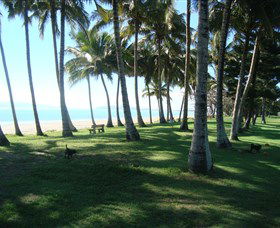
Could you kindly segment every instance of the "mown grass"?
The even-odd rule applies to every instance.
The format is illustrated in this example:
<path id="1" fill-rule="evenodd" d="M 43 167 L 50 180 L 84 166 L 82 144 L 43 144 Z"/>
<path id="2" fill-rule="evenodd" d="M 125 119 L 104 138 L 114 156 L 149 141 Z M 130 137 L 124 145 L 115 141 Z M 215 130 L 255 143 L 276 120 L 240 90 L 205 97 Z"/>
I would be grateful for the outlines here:
<path id="1" fill-rule="evenodd" d="M 139 129 L 142 140 L 138 142 L 125 142 L 124 128 L 106 129 L 105 133 L 91 136 L 86 129 L 79 132 L 73 138 L 62 139 L 59 132 L 49 132 L 47 137 L 27 136 L 23 137 L 7 136 L 12 144 L 10 148 L 0 148 L 0 227 L 51 227 L 72 226 L 85 227 L 89 226 L 136 227 L 156 227 L 160 226 L 177 227 L 203 227 L 207 226 L 252 227 L 275 227 L 280 226 L 280 148 L 280 118 L 270 118 L 267 125 L 258 124 L 240 137 L 241 141 L 233 144 L 234 150 L 219 150 L 215 148 L 215 121 L 209 121 L 210 145 L 215 163 L 214 171 L 208 175 L 195 175 L 187 171 L 187 156 L 191 141 L 191 132 L 185 133 L 178 130 L 179 125 L 156 125 Z M 262 153 L 258 154 L 241 153 L 248 148 L 251 142 L 270 146 L 263 146 Z M 65 159 L 63 155 L 65 144 L 78 150 L 78 155 L 72 159 Z M 229 119 L 225 126 L 230 127 Z"/>

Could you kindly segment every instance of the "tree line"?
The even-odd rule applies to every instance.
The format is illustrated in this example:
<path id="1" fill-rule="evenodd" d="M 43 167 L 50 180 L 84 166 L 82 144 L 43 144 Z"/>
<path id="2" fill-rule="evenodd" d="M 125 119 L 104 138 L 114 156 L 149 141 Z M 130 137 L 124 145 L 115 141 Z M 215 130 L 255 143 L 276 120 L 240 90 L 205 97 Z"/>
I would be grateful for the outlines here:
<path id="1" fill-rule="evenodd" d="M 238 140 L 238 134 L 256 122 L 256 118 L 261 115 L 263 124 L 267 113 L 276 114 L 280 109 L 280 91 L 278 85 L 280 81 L 279 69 L 280 53 L 279 20 L 280 2 L 276 0 L 200 0 L 194 1 L 186 0 L 186 11 L 183 15 L 175 9 L 174 2 L 170 0 L 96 0 L 92 1 L 74 0 L 3 0 L 2 4 L 10 17 L 23 16 L 26 42 L 26 59 L 30 89 L 37 135 L 43 135 L 38 115 L 32 79 L 32 67 L 30 58 L 29 27 L 31 20 L 39 21 L 39 31 L 42 37 L 49 20 L 52 29 L 54 60 L 57 82 L 60 94 L 60 103 L 62 122 L 62 137 L 72 136 L 76 129 L 72 124 L 65 101 L 65 70 L 68 74 L 70 83 L 74 84 L 81 80 L 87 80 L 92 123 L 95 124 L 92 108 L 90 77 L 101 78 L 107 98 L 108 112 L 107 127 L 113 127 L 109 96 L 104 77 L 113 80 L 113 74 L 117 75 L 117 126 L 125 126 L 127 140 L 139 140 L 140 136 L 132 118 L 126 84 L 126 75 L 135 79 L 135 94 L 138 126 L 146 127 L 141 114 L 138 86 L 138 77 L 143 77 L 145 81 L 144 95 L 149 97 L 150 123 L 152 123 L 150 96 L 156 96 L 158 102 L 159 122 L 163 124 L 175 120 L 172 110 L 171 87 L 178 86 L 184 90 L 179 120 L 181 131 L 189 131 L 188 116 L 188 101 L 190 96 L 194 97 L 195 103 L 194 125 L 192 142 L 189 154 L 189 169 L 195 172 L 206 172 L 212 169 L 213 164 L 208 140 L 207 117 L 216 117 L 217 129 L 217 148 L 231 148 L 231 140 Z M 3 46 L 1 39 L 0 46 L 10 99 L 16 135 L 22 136 L 17 119 Z M 65 47 L 65 22 L 71 25 L 71 38 L 76 42 L 74 47 Z M 232 115 L 230 136 L 225 131 L 224 115 Z M 121 122 L 119 115 L 119 92 L 121 92 L 125 123 Z M 191 14 L 197 10 L 198 29 L 191 28 Z M 96 10 L 90 13 L 85 10 L 86 3 L 96 5 Z M 10 143 L 0 128 L 2 146 Z M 163 97 L 167 99 L 167 115 L 164 114 Z M 65 63 L 64 56 L 66 52 L 74 57 Z M 113 26 L 113 35 L 106 32 L 106 26 Z M 208 67 L 213 67 L 214 75 L 209 74 Z"/>

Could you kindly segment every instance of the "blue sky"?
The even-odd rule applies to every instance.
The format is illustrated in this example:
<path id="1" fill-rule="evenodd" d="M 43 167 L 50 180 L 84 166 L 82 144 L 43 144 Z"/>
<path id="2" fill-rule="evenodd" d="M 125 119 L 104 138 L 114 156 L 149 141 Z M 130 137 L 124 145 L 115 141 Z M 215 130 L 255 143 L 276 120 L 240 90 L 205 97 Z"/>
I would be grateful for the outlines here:
<path id="1" fill-rule="evenodd" d="M 30 27 L 31 62 L 32 68 L 33 80 L 36 98 L 40 113 L 40 107 L 46 106 L 59 107 L 59 94 L 56 82 L 51 32 L 50 23 L 46 28 L 45 35 L 43 39 L 39 37 L 38 27 L 38 23 L 35 19 Z M 28 81 L 26 62 L 25 36 L 22 18 L 18 17 L 14 19 L 8 19 L 5 9 L 1 5 L 2 18 L 1 16 L 2 26 L 2 41 L 4 46 L 8 68 L 10 76 L 15 102 L 16 105 L 24 104 L 31 109 L 31 99 Z M 65 77 L 65 84 L 67 104 L 69 108 L 75 108 L 88 109 L 88 98 L 86 82 L 82 82 L 70 88 L 70 86 L 67 80 L 68 74 Z M 93 104 L 95 108 L 106 105 L 105 93 L 101 81 L 92 79 L 92 92 Z M 8 92 L 6 86 L 6 82 L 3 68 L 1 62 L 0 67 L 0 87 L 1 93 L 0 100 L 0 104 L 9 102 Z M 173 99 L 172 104 L 174 109 L 179 109 L 182 97 L 182 91 L 178 88 L 173 88 L 171 95 Z M 134 86 L 134 80 L 131 78 L 127 78 L 127 85 L 131 107 L 135 107 Z M 114 78 L 113 82 L 106 81 L 108 88 L 112 105 L 115 103 L 116 85 L 117 80 Z M 144 108 L 148 108 L 148 100 L 141 96 L 144 86 L 143 79 L 140 79 L 139 84 L 140 105 Z M 186 0 L 175 0 L 177 10 L 182 13 L 186 10 Z M 191 19 L 191 27 L 197 28 L 197 16 L 194 12 Z M 66 47 L 74 44 L 72 40 L 68 37 L 69 31 L 67 27 L 66 36 Z M 88 12 L 92 12 L 95 8 L 94 4 L 87 6 Z M 154 97 L 152 100 L 153 108 L 157 109 L 157 103 Z M 66 61 L 72 56 L 66 56 Z M 109 32 L 113 32 L 110 28 Z"/>

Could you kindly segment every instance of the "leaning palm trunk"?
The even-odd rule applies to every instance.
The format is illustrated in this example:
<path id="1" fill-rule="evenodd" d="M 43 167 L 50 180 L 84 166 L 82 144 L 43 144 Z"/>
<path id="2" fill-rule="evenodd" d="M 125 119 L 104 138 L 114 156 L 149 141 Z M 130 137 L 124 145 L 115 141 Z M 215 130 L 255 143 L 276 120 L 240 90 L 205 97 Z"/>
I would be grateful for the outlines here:
<path id="1" fill-rule="evenodd" d="M 117 60 L 118 68 L 118 72 L 121 83 L 123 106 L 125 120 L 126 128 L 126 136 L 127 140 L 131 140 L 135 141 L 136 140 L 140 140 L 140 136 L 133 122 L 132 115 L 131 117 L 131 112 L 129 103 L 125 77 L 124 72 L 124 65 L 122 57 L 121 49 L 120 30 L 119 26 L 118 9 L 118 0 L 113 0 L 113 4 L 114 24 L 114 28 L 116 47 Z"/>
<path id="2" fill-rule="evenodd" d="M 1 126 L 0 127 L 0 146 L 10 146 L 10 142 L 9 141 L 3 132 Z"/>
<path id="3" fill-rule="evenodd" d="M 223 88 L 224 66 L 225 58 L 226 44 L 230 17 L 232 0 L 226 0 L 225 6 L 223 14 L 223 18 L 221 31 L 221 35 L 219 51 L 218 62 L 217 79 L 216 108 L 216 112 L 217 134 L 217 147 L 220 148 L 230 148 L 231 144 L 229 140 L 225 131 L 225 129 L 223 117 Z"/>
<path id="4" fill-rule="evenodd" d="M 23 135 L 20 130 L 17 119 L 13 97 L 11 86 L 8 71 L 5 56 L 4 50 L 1 38 L 1 30 L 0 32 L 0 45 L 2 60 L 5 74 L 6 78 L 6 80 L 8 88 L 10 101 L 12 112 L 14 124 L 15 130 L 15 134 L 19 136 L 23 136 Z"/>
<path id="5" fill-rule="evenodd" d="M 31 94 L 33 110 L 34 114 L 36 130 L 38 136 L 42 136 L 44 135 L 41 128 L 37 110 L 36 102 L 35 98 L 35 94 L 33 86 L 33 81 L 32 76 L 31 65 L 30 52 L 29 33 L 29 29 L 28 22 L 29 24 L 28 13 L 28 4 L 27 0 L 25 1 L 24 16 L 25 35 L 26 37 L 26 49 L 27 65 L 29 81 L 30 90 Z"/>
<path id="6" fill-rule="evenodd" d="M 91 92 L 90 77 L 88 76 L 85 78 L 87 79 L 88 89 L 89 102 L 90 106 L 90 111 L 91 115 L 92 125 L 96 125 L 93 114 L 93 109 L 92 105 Z"/>
<path id="7" fill-rule="evenodd" d="M 236 91 L 236 95 L 234 104 L 233 113 L 231 130 L 230 135 L 230 139 L 233 140 L 238 140 L 238 132 L 240 120 L 242 117 L 242 115 L 241 114 L 239 118 L 238 115 L 240 104 L 243 88 L 243 84 L 245 73 L 245 69 L 246 61 L 248 53 L 250 36 L 250 32 L 249 28 L 246 34 L 242 57 L 238 83 Z"/>
<path id="8" fill-rule="evenodd" d="M 266 100 L 263 96 L 262 101 L 262 111 L 261 116 L 262 120 L 262 124 L 266 124 L 266 120 L 265 116 L 266 112 Z"/>
<path id="9" fill-rule="evenodd" d="M 178 122 L 181 122 L 181 117 L 184 104 L 185 99 L 183 95 L 183 98 L 181 104 L 179 115 Z"/>
<path id="10" fill-rule="evenodd" d="M 151 106 L 151 102 L 150 91 L 148 83 L 146 86 L 147 88 L 148 95 L 149 109 L 150 123 L 150 124 L 154 123 L 152 121 L 152 115 Z"/>
<path id="11" fill-rule="evenodd" d="M 114 127 L 112 121 L 111 109 L 109 95 L 105 82 L 103 75 L 102 73 L 101 76 L 102 84 L 103 84 L 106 95 L 107 100 L 108 114 L 108 120 L 106 126 L 109 127 Z"/>
<path id="12" fill-rule="evenodd" d="M 191 5 L 190 0 L 187 0 L 187 4 L 186 17 L 187 17 L 186 24 L 186 47 L 185 66 L 185 70 L 184 75 L 185 73 L 184 84 L 184 101 L 183 99 L 184 105 L 182 122 L 180 126 L 180 130 L 188 130 L 188 99 L 189 79 L 189 75 L 190 55 L 190 50 L 191 40 L 190 25 L 190 21 L 191 9 L 190 11 Z"/>
<path id="13" fill-rule="evenodd" d="M 120 126 L 124 126 L 121 121 L 119 111 L 119 92 L 120 78 L 118 77 L 117 91 L 116 102 L 116 107 L 117 121 L 117 125 Z"/>
<path id="14" fill-rule="evenodd" d="M 169 120 L 174 121 L 173 113 L 172 112 L 171 104 L 170 89 L 170 79 L 168 74 L 167 81 L 167 111 L 168 115 L 167 115 L 168 117 L 167 118 L 168 122 Z"/>
<path id="15" fill-rule="evenodd" d="M 51 18 L 52 34 L 54 50 L 55 65 L 56 73 L 58 87 L 59 89 L 59 70 L 58 55 L 56 37 L 56 24 L 55 7 L 55 0 L 51 0 L 53 1 L 50 1 L 51 11 Z M 67 114 L 69 125 L 70 129 L 74 132 L 77 132 L 77 130 L 73 124 L 70 118 L 70 116 L 67 108 L 65 105 L 65 111 Z"/>
<path id="16" fill-rule="evenodd" d="M 256 67 L 258 59 L 259 49 L 259 44 L 260 40 L 259 38 L 259 34 L 258 32 L 255 42 L 254 49 L 252 58 L 251 63 L 249 74 L 244 90 L 242 95 L 239 107 L 237 119 L 239 120 L 240 116 L 241 118 L 243 105 L 244 103 L 246 98 L 249 91 L 250 86 L 252 81 L 254 77 Z"/>
<path id="17" fill-rule="evenodd" d="M 68 137 L 73 136 L 72 132 L 69 125 L 68 116 L 66 110 L 65 94 L 64 87 L 64 59 L 65 39 L 65 0 L 62 0 L 61 3 L 61 31 L 60 50 L 60 63 L 59 82 L 60 102 L 61 109 L 62 123 L 62 136 L 64 137 Z"/>
<path id="18" fill-rule="evenodd" d="M 161 42 L 158 38 L 158 85 L 159 95 L 158 93 L 159 99 L 159 122 L 162 123 L 166 123 L 166 121 L 164 115 L 163 106 L 161 89 L 162 85 L 162 81 L 161 72 L 162 74 L 161 69 L 162 71 L 161 64 Z"/>
<path id="19" fill-rule="evenodd" d="M 207 89 L 208 61 L 208 43 L 209 39 L 208 22 L 208 0 L 198 0 L 198 12 L 199 16 L 198 31 L 197 60 L 197 68 L 195 100 L 195 108 L 194 129 L 192 141 L 188 160 L 189 170 L 193 172 L 202 173 L 208 172 L 212 169 L 213 165 L 208 139 L 207 118 Z"/>
<path id="20" fill-rule="evenodd" d="M 134 50 L 134 68 L 135 86 L 135 91 L 136 105 L 137 115 L 138 125 L 141 127 L 146 127 L 146 126 L 143 120 L 140 109 L 140 106 L 138 92 L 138 77 L 137 73 L 138 61 L 138 39 L 139 25 L 137 21 L 135 21 L 135 33 Z"/>

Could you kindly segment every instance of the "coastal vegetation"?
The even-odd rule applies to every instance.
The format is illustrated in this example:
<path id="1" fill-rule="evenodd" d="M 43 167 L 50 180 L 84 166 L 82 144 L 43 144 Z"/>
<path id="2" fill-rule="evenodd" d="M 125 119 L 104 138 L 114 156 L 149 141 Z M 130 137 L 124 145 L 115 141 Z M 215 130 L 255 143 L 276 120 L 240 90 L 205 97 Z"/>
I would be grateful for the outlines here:
<path id="1" fill-rule="evenodd" d="M 5 134 L 0 125 L 0 169 L 1 173 L 0 196 L 0 226 L 88 226 L 92 224 L 102 226 L 200 226 L 280 226 L 278 189 L 279 185 L 279 137 L 280 89 L 280 0 L 186 0 L 186 13 L 179 13 L 173 0 L 2 0 L 0 9 L 7 11 L 9 18 L 21 16 L 25 30 L 25 45 L 27 72 L 37 136 L 23 136 L 17 116 L 12 87 L 9 73 L 10 59 L 6 59 L 5 52 L 10 46 L 0 38 L 0 48 L 14 122 L 15 136 Z M 51 26 L 54 59 L 49 62 L 55 66 L 54 79 L 58 85 L 62 132 L 43 132 L 39 118 L 33 81 L 31 57 L 32 53 L 29 30 L 31 22 L 39 25 L 38 33 L 43 37 L 46 26 Z M 92 135 L 85 129 L 79 130 L 73 125 L 66 102 L 65 81 L 73 85 L 83 80 L 87 81 L 89 109 L 92 125 L 97 125 L 94 116 L 91 83 L 92 78 L 101 80 L 106 96 L 108 115 L 105 133 Z M 114 127 L 112 115 L 110 94 L 105 79 L 117 81 L 117 120 Z M 126 81 L 126 77 L 133 77 L 137 123 L 133 119 Z M 149 123 L 144 121 L 139 96 L 147 96 L 149 103 Z M 175 116 L 171 106 L 174 98 L 182 103 L 179 118 Z M 71 159 L 64 159 L 63 152 L 65 145 L 78 151 Z M 158 118 L 152 117 L 151 96 L 157 97 Z M 171 89 L 177 86 L 183 90 L 183 97 L 171 97 Z M 71 30 L 72 46 L 65 46 L 67 25 Z M 189 98 L 194 99 L 194 118 L 189 117 Z M 141 95 L 138 87 L 140 77 L 144 78 L 145 89 Z M 124 123 L 120 120 L 119 99 L 121 94 Z M 194 13 L 198 23 L 197 28 L 191 28 Z M 0 33 L 5 33 L 5 27 L 1 26 Z M 65 54 L 71 58 L 65 62 Z"/>

